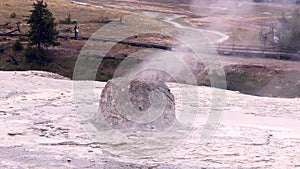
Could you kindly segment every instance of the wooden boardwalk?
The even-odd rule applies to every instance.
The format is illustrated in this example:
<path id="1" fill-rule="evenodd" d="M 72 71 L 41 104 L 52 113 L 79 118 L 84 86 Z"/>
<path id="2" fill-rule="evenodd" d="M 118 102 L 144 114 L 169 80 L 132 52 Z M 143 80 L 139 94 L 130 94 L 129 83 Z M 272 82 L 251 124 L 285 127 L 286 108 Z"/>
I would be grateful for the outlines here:
<path id="1" fill-rule="evenodd" d="M 296 52 L 285 52 L 278 49 L 272 46 L 258 46 L 232 45 L 226 45 L 216 44 L 215 48 L 218 54 L 223 55 L 228 55 L 242 57 L 249 57 L 270 58 L 284 60 L 300 61 L 300 51 Z M 113 42 L 121 44 L 124 44 L 137 47 L 152 48 L 154 48 L 164 50 L 172 50 L 172 47 L 165 45 L 151 43 L 135 42 L 124 40 L 122 40 L 103 38 L 78 37 L 76 40 L 83 40 L 85 41 L 89 40 L 103 42 Z M 7 36 L 14 37 L 23 36 L 27 36 L 27 34 L 0 34 L 0 36 Z M 71 39 L 75 40 L 74 37 L 66 36 L 58 36 L 58 38 L 65 39 Z"/>
<path id="2" fill-rule="evenodd" d="M 156 44 L 152 43 L 136 42 L 129 41 L 125 40 L 121 40 L 105 38 L 98 38 L 82 37 L 78 37 L 76 40 L 84 40 L 87 41 L 87 40 L 103 42 L 113 42 L 121 44 L 124 44 L 132 46 L 148 48 L 153 48 L 165 50 L 172 50 L 172 47 L 164 45 Z M 66 39 L 72 39 L 74 40 L 76 39 L 74 37 L 64 36 L 58 36 L 59 38 Z"/>
<path id="3" fill-rule="evenodd" d="M 79 37 L 76 39 L 73 37 L 67 36 L 63 36 L 59 35 L 58 38 L 63 39 L 83 40 L 85 41 L 89 40 L 103 42 L 113 42 L 121 44 L 124 44 L 137 47 L 152 48 L 154 48 L 164 50 L 172 50 L 172 47 L 165 45 L 163 45 L 151 43 L 135 42 L 123 40 L 112 39 L 104 38 L 97 38 L 83 37 Z M 4 33 L 6 34 L 0 34 L 0 36 L 13 37 L 28 36 L 28 34 L 10 34 Z"/>
<path id="4" fill-rule="evenodd" d="M 216 45 L 215 47 L 219 55 L 231 55 L 236 56 L 251 57 L 270 58 L 284 60 L 300 61 L 300 53 L 294 52 L 284 52 L 272 46 L 252 46 L 234 45 Z"/>

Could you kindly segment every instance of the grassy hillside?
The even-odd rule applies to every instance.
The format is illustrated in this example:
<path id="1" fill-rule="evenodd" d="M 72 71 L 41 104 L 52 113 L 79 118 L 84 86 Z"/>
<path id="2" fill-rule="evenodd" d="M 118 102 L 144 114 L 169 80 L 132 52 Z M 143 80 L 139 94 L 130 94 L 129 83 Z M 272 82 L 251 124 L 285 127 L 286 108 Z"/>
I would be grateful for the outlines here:
<path id="1" fill-rule="evenodd" d="M 32 63 L 26 63 L 24 55 L 28 42 L 26 37 L 2 37 L 0 39 L 0 70 L 43 70 L 57 73 L 70 78 L 72 77 L 73 68 L 80 50 L 85 45 L 85 41 L 70 40 L 58 39 L 61 45 L 57 47 L 50 47 L 47 51 L 52 57 L 52 62 L 44 65 L 39 65 Z M 84 36 L 89 37 L 106 23 L 100 22 L 104 18 L 111 21 L 127 14 L 127 12 L 113 9 L 105 9 L 74 4 L 60 0 L 47 0 L 45 1 L 48 5 L 48 9 L 53 13 L 57 23 L 61 20 L 65 19 L 67 15 L 71 15 L 72 21 L 77 21 L 80 27 L 80 36 Z M 9 23 L 9 26 L 0 27 L 0 33 L 8 32 L 16 28 L 16 22 L 22 22 L 20 26 L 21 33 L 26 34 L 30 28 L 25 21 L 29 15 L 32 8 L 33 0 L 24 0 L 20 1 L 16 0 L 0 0 L 0 25 L 7 23 Z M 67 29 L 73 31 L 74 24 L 68 25 L 58 24 L 57 28 L 60 32 L 60 35 L 69 36 L 74 36 L 72 32 L 62 32 Z M 14 51 L 12 48 L 13 44 L 19 39 L 25 49 L 21 51 Z M 124 45 L 119 45 L 119 49 L 126 48 Z M 10 63 L 13 59 L 17 61 L 17 64 Z M 105 80 L 109 77 L 97 78 L 100 80 Z M 15 14 L 14 19 L 10 16 Z"/>
<path id="2" fill-rule="evenodd" d="M 57 47 L 50 47 L 47 51 L 52 57 L 52 62 L 44 65 L 38 65 L 34 63 L 26 63 L 24 54 L 28 43 L 27 37 L 2 37 L 0 39 L 0 70 L 41 70 L 53 72 L 67 77 L 72 78 L 75 63 L 80 52 L 87 41 L 67 39 L 58 39 L 61 45 Z M 71 20 L 78 23 L 80 32 L 79 37 L 91 37 L 95 32 L 103 27 L 109 21 L 117 20 L 122 16 L 128 15 L 129 12 L 113 9 L 93 7 L 70 3 L 62 0 L 48 0 L 44 1 L 48 4 L 48 9 L 53 13 L 57 24 L 60 20 L 64 20 L 69 15 L 71 16 Z M 25 34 L 29 31 L 29 27 L 25 20 L 29 15 L 32 8 L 33 0 L 15 1 L 17 0 L 0 0 L 0 25 L 2 24 L 9 23 L 10 29 L 6 26 L 0 28 L 0 34 L 3 33 L 8 32 L 16 28 L 16 24 L 19 20 L 22 22 L 20 27 L 21 33 Z M 121 56 L 126 56 L 139 50 L 139 47 L 135 47 L 123 44 L 117 44 L 108 53 L 108 59 L 104 59 L 99 67 L 98 74 L 96 80 L 105 81 L 111 78 L 116 68 L 122 60 L 118 59 Z M 151 43 L 163 44 L 167 44 L 171 43 L 169 38 L 160 35 L 150 34 L 143 34 L 132 37 L 128 37 L 130 41 Z M 160 29 L 164 26 L 159 21 L 146 17 L 142 19 L 146 26 L 145 29 Z M 63 36 L 73 37 L 74 33 L 65 30 L 73 31 L 74 24 L 58 24 L 57 28 Z M 25 49 L 21 51 L 15 51 L 12 49 L 13 45 L 19 39 Z M 132 19 L 127 21 L 123 24 L 125 28 L 130 28 L 125 25 L 135 25 L 135 22 L 139 22 L 141 21 Z M 105 32 L 109 35 L 115 35 L 122 34 L 122 32 L 114 32 L 112 29 L 111 32 Z M 104 42 L 100 45 L 107 45 L 108 43 Z M 14 14 L 14 19 L 10 16 Z M 138 30 L 132 30 L 132 32 L 136 32 Z M 11 63 L 17 61 L 17 64 Z M 119 24 L 117 21 L 113 23 Z M 141 30 L 145 28 L 137 28 Z"/>

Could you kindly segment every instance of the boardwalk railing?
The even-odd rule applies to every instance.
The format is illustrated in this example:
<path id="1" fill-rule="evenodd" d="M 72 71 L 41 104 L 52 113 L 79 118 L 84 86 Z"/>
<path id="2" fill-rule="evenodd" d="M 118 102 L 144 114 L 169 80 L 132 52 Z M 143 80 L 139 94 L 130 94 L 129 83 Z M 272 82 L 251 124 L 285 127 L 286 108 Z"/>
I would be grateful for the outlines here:
<path id="1" fill-rule="evenodd" d="M 300 52 L 285 52 L 281 51 L 273 46 L 256 46 L 234 45 L 236 44 L 228 45 L 223 45 L 217 44 L 216 43 L 215 48 L 220 55 L 229 55 L 245 57 L 251 57 L 272 58 L 276 59 L 287 60 L 300 61 Z M 124 40 L 123 40 L 100 38 L 79 37 L 77 40 L 88 40 L 106 42 L 112 42 L 129 45 L 139 47 L 150 48 L 154 48 L 164 50 L 172 50 L 172 47 L 165 45 L 151 43 L 139 42 L 135 42 Z M 28 36 L 25 34 L 0 34 L 0 36 Z M 74 39 L 74 37 L 64 36 L 58 36 L 59 38 L 66 39 Z"/>
<path id="2" fill-rule="evenodd" d="M 137 47 L 152 48 L 154 48 L 164 50 L 172 50 L 172 47 L 165 45 L 151 43 L 137 42 L 130 41 L 124 40 L 111 39 L 105 38 L 95 38 L 83 37 L 79 37 L 75 40 L 87 40 L 103 42 L 116 42 L 114 43 L 124 44 Z M 4 33 L 6 34 L 0 34 L 0 36 L 13 37 L 28 36 L 28 34 L 10 34 Z M 65 39 L 75 39 L 74 37 L 66 36 L 59 35 L 58 38 Z"/>
<path id="3" fill-rule="evenodd" d="M 233 45 L 216 45 L 215 47 L 218 53 L 218 54 L 223 55 L 243 56 L 248 57 L 252 57 L 271 58 L 285 60 L 289 60 L 300 61 L 300 54 L 296 52 L 285 52 L 281 51 L 277 48 L 273 46 L 253 46 Z"/>

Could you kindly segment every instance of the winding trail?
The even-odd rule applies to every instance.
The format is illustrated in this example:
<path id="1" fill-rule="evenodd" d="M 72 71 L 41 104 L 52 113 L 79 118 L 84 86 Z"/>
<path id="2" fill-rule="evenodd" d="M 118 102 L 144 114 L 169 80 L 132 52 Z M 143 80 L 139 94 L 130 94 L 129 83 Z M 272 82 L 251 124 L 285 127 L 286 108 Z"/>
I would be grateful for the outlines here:
<path id="1" fill-rule="evenodd" d="M 178 22 L 176 22 L 176 19 L 179 19 L 183 17 L 183 15 L 179 16 L 181 15 L 172 14 L 172 16 L 165 16 L 158 19 L 161 19 L 161 21 L 169 23 L 175 26 L 176 28 L 189 30 L 194 31 L 198 31 L 202 32 L 206 37 L 205 33 L 216 34 L 217 36 L 221 36 L 216 41 L 211 43 L 221 43 L 229 39 L 229 36 L 221 32 L 212 30 L 209 30 L 197 28 L 193 26 L 185 26 Z M 98 8 L 103 8 L 105 7 L 110 8 L 114 8 L 122 10 L 126 10 L 126 7 L 128 6 L 123 6 L 119 8 L 115 5 L 97 5 L 89 3 L 84 2 L 80 2 L 72 0 L 73 1 L 67 1 L 69 2 L 80 5 L 97 7 Z M 158 15 L 163 14 L 159 12 L 152 12 L 142 11 L 138 13 L 148 16 L 151 16 L 157 18 Z M 127 8 L 130 10 L 130 7 Z M 169 15 L 171 15 L 170 13 Z"/>
<path id="2" fill-rule="evenodd" d="M 175 21 L 175 19 L 181 18 L 181 17 L 174 15 L 174 17 L 167 17 L 164 19 L 162 20 L 173 25 L 178 28 L 183 29 L 185 29 L 195 31 L 199 31 L 203 33 L 205 36 L 205 32 L 215 34 L 219 36 L 221 37 L 217 39 L 216 43 L 221 43 L 227 40 L 228 38 L 229 40 L 229 36 L 225 34 L 218 31 L 209 30 L 201 29 L 190 26 L 184 26 L 178 22 Z"/>

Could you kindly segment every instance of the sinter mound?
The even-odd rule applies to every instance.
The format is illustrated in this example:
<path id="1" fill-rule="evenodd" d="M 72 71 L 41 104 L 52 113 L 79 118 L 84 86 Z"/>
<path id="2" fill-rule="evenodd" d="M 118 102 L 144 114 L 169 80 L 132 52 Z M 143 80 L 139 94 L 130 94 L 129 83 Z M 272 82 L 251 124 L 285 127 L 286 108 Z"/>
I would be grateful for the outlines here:
<path id="1" fill-rule="evenodd" d="M 99 110 L 105 120 L 111 127 L 115 129 L 128 130 L 147 130 L 162 131 L 167 129 L 173 125 L 176 119 L 175 114 L 175 102 L 174 97 L 170 90 L 165 83 L 156 81 L 149 80 L 145 80 L 137 79 L 130 81 L 126 79 L 114 79 L 109 81 L 108 81 L 106 85 L 101 94 Z"/>

